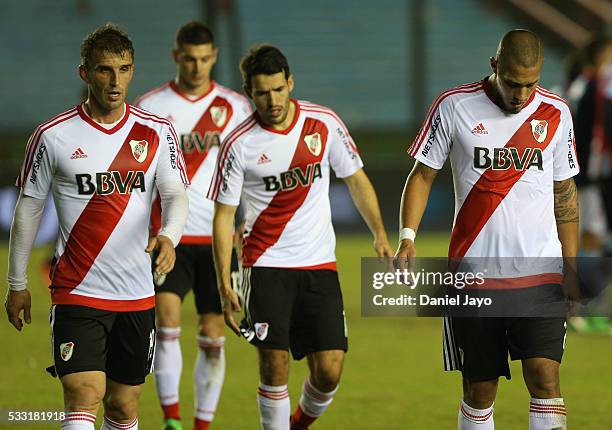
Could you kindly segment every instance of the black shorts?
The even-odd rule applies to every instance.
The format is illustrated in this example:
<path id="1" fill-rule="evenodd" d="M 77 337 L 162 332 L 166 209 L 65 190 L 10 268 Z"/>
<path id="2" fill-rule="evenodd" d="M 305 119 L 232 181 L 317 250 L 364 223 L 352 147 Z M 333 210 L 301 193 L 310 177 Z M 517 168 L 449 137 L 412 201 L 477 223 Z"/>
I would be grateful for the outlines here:
<path id="1" fill-rule="evenodd" d="M 341 292 L 337 272 L 330 270 L 303 270 L 257 267 L 243 268 L 240 292 L 245 304 L 245 318 L 242 322 L 241 327 L 244 336 L 255 346 L 264 348 L 290 350 L 294 358 L 298 360 L 313 352 L 337 349 L 347 351 L 348 345 L 346 323 Z"/>
<path id="2" fill-rule="evenodd" d="M 176 260 L 174 268 L 166 277 L 164 283 L 160 286 L 155 286 L 156 293 L 171 292 L 176 294 L 183 300 L 187 293 L 193 289 L 196 307 L 198 314 L 215 313 L 222 314 L 220 297 L 218 293 L 212 247 L 211 245 L 177 245 L 176 250 Z M 236 255 L 233 249 L 232 254 L 232 278 L 237 281 L 238 275 L 238 264 Z"/>
<path id="3" fill-rule="evenodd" d="M 470 381 L 482 381 L 495 379 L 501 376 L 511 379 L 508 361 L 508 353 L 513 361 L 531 358 L 547 358 L 560 363 L 564 352 L 566 331 L 566 318 L 506 317 L 444 317 L 444 358 L 446 370 L 461 370 L 464 378 Z"/>
<path id="4" fill-rule="evenodd" d="M 52 338 L 51 339 L 55 371 L 59 377 L 72 373 L 88 371 L 104 371 L 108 378 L 116 382 L 128 385 L 139 385 L 144 383 L 146 375 L 150 373 L 152 368 L 155 344 L 155 308 L 143 311 L 123 312 L 106 311 L 77 305 L 52 305 L 50 318 Z"/>

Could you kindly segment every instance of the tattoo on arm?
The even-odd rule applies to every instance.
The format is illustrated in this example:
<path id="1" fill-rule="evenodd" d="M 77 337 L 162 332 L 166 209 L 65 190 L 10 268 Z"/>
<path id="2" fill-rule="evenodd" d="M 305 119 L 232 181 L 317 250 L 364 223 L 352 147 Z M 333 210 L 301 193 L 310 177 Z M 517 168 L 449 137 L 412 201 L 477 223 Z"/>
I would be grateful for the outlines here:
<path id="1" fill-rule="evenodd" d="M 576 186 L 572 177 L 568 179 L 554 182 L 554 207 L 556 222 L 557 224 L 574 223 L 579 223 L 578 199 Z"/>

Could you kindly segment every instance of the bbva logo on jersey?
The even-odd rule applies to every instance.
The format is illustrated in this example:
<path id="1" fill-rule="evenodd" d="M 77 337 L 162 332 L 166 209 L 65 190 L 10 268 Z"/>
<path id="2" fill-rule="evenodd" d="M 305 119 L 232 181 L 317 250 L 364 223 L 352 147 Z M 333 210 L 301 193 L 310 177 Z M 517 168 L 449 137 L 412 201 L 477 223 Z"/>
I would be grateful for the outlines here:
<path id="1" fill-rule="evenodd" d="M 181 149 L 185 155 L 195 151 L 199 153 L 208 152 L 212 146 L 220 146 L 220 136 L 218 132 L 214 131 L 207 131 L 203 136 L 199 131 L 195 130 L 190 133 L 180 135 L 181 145 Z"/>
<path id="2" fill-rule="evenodd" d="M 512 167 L 516 170 L 527 170 L 533 167 L 543 171 L 543 154 L 541 148 L 525 148 L 521 150 L 515 147 L 488 148 L 486 147 L 474 147 L 474 167 L 478 169 L 508 170 Z"/>
<path id="3" fill-rule="evenodd" d="M 90 195 L 94 194 L 103 195 L 108 195 L 117 192 L 121 194 L 126 194 L 138 190 L 145 193 L 145 173 L 142 171 L 133 171 L 129 170 L 124 178 L 119 171 L 99 172 L 95 173 L 95 182 L 91 174 L 76 174 L 75 177 L 79 195 Z"/>
<path id="4" fill-rule="evenodd" d="M 145 140 L 129 140 L 129 144 L 131 148 L 133 156 L 139 164 L 145 161 L 148 153 L 148 142 Z"/>
<path id="5" fill-rule="evenodd" d="M 316 178 L 322 178 L 320 162 L 307 164 L 305 170 L 304 170 L 299 166 L 287 171 L 281 173 L 278 177 L 274 175 L 268 176 L 262 178 L 264 182 L 266 191 L 289 191 L 298 187 L 298 185 L 304 187 L 310 186 Z"/>

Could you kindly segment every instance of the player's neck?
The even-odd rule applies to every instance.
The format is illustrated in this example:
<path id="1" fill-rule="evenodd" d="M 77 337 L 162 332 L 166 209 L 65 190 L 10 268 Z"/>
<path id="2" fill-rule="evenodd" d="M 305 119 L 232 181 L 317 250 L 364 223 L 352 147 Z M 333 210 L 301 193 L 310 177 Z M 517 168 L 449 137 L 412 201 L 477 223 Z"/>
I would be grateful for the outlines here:
<path id="1" fill-rule="evenodd" d="M 125 113 L 126 105 L 124 102 L 120 107 L 110 110 L 106 110 L 99 106 L 91 96 L 83 103 L 83 107 L 86 114 L 94 121 L 101 124 L 111 124 L 116 122 L 120 120 Z"/>
<path id="2" fill-rule="evenodd" d="M 503 110 L 505 110 L 503 103 L 499 94 L 497 79 L 497 75 L 494 73 L 492 73 L 485 82 L 486 87 L 487 85 L 488 92 L 492 101 L 499 107 Z"/>
<path id="3" fill-rule="evenodd" d="M 282 131 L 283 131 L 290 127 L 293 123 L 296 113 L 296 106 L 294 102 L 290 100 L 289 105 L 289 107 L 287 115 L 285 119 L 282 123 L 278 124 L 273 124 L 269 126 L 275 130 Z"/>
<path id="4" fill-rule="evenodd" d="M 178 89 L 184 94 L 188 96 L 198 97 L 203 95 L 209 92 L 213 84 L 211 79 L 206 80 L 203 84 L 196 87 L 190 86 L 185 83 L 180 77 L 175 78 L 175 83 Z"/>

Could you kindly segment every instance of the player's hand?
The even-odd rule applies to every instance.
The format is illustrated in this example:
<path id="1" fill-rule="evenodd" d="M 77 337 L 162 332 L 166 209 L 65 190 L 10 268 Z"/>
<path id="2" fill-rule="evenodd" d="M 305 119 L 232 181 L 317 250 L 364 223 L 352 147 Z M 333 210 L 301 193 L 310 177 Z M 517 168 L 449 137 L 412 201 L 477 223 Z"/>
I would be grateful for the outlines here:
<path id="1" fill-rule="evenodd" d="M 219 289 L 224 317 L 226 325 L 237 335 L 240 336 L 241 334 L 239 326 L 234 318 L 234 312 L 241 312 L 241 307 L 239 303 L 239 299 L 237 293 L 230 287 L 225 287 L 221 286 Z"/>
<path id="2" fill-rule="evenodd" d="M 155 262 L 155 272 L 158 277 L 164 276 L 172 270 L 175 264 L 176 256 L 174 246 L 170 238 L 163 235 L 158 235 L 158 236 L 150 238 L 145 252 L 150 253 L 154 251 L 158 252 Z"/>
<path id="3" fill-rule="evenodd" d="M 21 331 L 23 326 L 23 322 L 20 317 L 20 314 L 23 309 L 23 314 L 25 323 L 30 324 L 31 322 L 31 296 L 29 291 L 26 289 L 21 291 L 9 291 L 6 298 L 5 305 L 6 310 L 9 322 L 19 331 Z"/>
<path id="4" fill-rule="evenodd" d="M 389 244 L 387 236 L 385 232 L 377 235 L 375 238 L 373 245 L 375 251 L 377 255 L 380 259 L 388 257 L 388 258 L 393 257 L 393 253 L 392 249 Z"/>
<path id="5" fill-rule="evenodd" d="M 385 232 L 384 231 L 380 234 L 376 234 L 374 241 L 373 246 L 379 260 L 377 261 L 386 263 L 386 270 L 392 273 L 393 269 L 393 252 L 390 246 Z"/>
<path id="6" fill-rule="evenodd" d="M 563 282 L 563 286 L 564 294 L 566 298 L 568 305 L 568 309 L 567 316 L 568 319 L 579 314 L 579 312 L 582 306 L 580 289 L 578 276 L 574 270 L 567 270 L 564 276 Z"/>
<path id="7" fill-rule="evenodd" d="M 408 239 L 403 239 L 400 243 L 394 257 L 394 264 L 395 268 L 402 269 L 413 270 L 415 266 L 416 252 L 415 245 L 413 241 Z"/>

